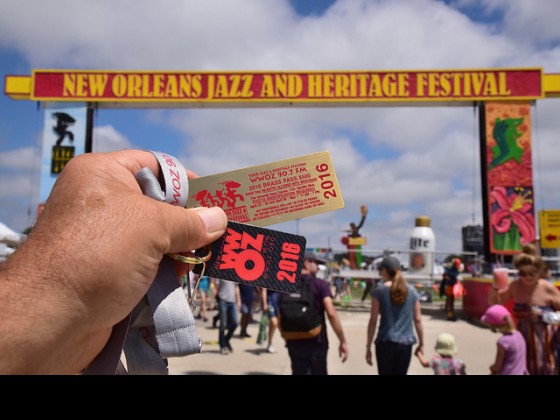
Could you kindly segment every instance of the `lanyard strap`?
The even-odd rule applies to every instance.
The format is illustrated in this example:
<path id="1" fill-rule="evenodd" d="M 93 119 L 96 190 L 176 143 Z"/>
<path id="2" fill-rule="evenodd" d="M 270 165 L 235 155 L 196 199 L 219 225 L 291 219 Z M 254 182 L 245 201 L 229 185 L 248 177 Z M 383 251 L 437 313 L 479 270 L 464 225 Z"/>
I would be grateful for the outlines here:
<path id="1" fill-rule="evenodd" d="M 183 356 L 200 353 L 202 344 L 197 332 L 193 313 L 181 286 L 178 281 L 171 259 L 164 256 L 161 262 L 156 276 L 147 293 L 128 316 L 113 327 L 112 335 L 104 349 L 88 367 L 83 374 L 113 374 L 117 373 L 142 374 L 168 374 L 167 362 L 166 358 Z M 159 152 L 151 151 L 159 162 L 163 176 L 163 187 L 149 168 L 144 168 L 137 173 L 135 177 L 144 194 L 156 200 L 185 207 L 188 197 L 188 180 L 186 171 L 181 163 L 173 156 Z M 127 363 L 127 369 L 119 362 L 123 349 Z"/>

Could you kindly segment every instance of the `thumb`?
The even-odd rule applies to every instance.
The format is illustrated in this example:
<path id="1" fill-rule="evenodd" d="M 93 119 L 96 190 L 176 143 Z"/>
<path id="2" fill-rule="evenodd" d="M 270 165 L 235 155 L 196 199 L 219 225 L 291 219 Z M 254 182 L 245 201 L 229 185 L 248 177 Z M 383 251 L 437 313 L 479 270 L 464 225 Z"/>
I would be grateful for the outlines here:
<path id="1" fill-rule="evenodd" d="M 186 252 L 200 248 L 213 242 L 220 238 L 225 233 L 227 225 L 227 217 L 224 211 L 219 207 L 213 207 L 209 208 L 203 207 L 188 209 L 172 206 L 167 207 L 169 211 L 164 218 L 170 241 L 164 253 L 175 253 Z"/>

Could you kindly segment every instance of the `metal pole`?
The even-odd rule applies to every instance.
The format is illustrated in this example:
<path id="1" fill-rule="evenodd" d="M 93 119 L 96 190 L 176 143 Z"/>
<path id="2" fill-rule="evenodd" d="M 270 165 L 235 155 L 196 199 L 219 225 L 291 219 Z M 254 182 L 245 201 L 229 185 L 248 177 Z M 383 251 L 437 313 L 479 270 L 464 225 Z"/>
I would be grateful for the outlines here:
<path id="1" fill-rule="evenodd" d="M 486 125 L 485 104 L 481 103 L 479 106 L 479 138 L 480 150 L 481 172 L 482 211 L 483 221 L 483 244 L 484 258 L 487 263 L 493 263 L 492 255 L 490 251 L 490 232 L 491 226 L 489 218 L 488 182 L 486 147 Z"/>
<path id="2" fill-rule="evenodd" d="M 94 114 L 94 110 L 90 103 L 87 107 L 86 120 L 86 124 L 85 147 L 85 153 L 92 153 L 93 136 L 93 132 L 94 120 L 93 116 Z"/>

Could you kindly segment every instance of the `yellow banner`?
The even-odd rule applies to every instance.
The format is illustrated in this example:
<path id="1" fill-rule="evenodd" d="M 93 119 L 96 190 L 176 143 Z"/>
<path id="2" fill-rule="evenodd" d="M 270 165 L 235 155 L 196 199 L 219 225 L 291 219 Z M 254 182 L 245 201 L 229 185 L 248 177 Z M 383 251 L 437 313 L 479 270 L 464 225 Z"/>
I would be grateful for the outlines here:
<path id="1" fill-rule="evenodd" d="M 531 100 L 543 98 L 542 77 L 542 69 L 495 69 L 403 71 L 271 72 L 184 72 L 33 70 L 31 100 L 138 102 L 168 102 L 243 103 L 266 102 L 306 103 L 323 102 L 342 103 L 410 101 L 457 101 L 521 99 Z"/>

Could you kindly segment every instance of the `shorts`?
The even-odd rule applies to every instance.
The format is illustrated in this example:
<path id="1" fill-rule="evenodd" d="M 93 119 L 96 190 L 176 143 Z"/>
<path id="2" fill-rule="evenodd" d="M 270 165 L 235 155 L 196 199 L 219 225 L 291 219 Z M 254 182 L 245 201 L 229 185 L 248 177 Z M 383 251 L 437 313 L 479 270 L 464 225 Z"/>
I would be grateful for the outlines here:
<path id="1" fill-rule="evenodd" d="M 342 293 L 343 289 L 343 285 L 344 281 L 342 278 L 338 277 L 334 279 L 334 284 L 336 293 Z"/>
<path id="2" fill-rule="evenodd" d="M 278 317 L 279 310 L 280 292 L 272 292 L 274 293 L 269 293 L 267 296 L 268 314 L 269 317 Z"/>
<path id="3" fill-rule="evenodd" d="M 209 290 L 210 282 L 208 277 L 204 276 L 201 278 L 200 279 L 198 285 L 198 290 L 207 294 Z"/>
<path id="4" fill-rule="evenodd" d="M 251 315 L 253 311 L 253 306 L 251 301 L 251 304 L 243 303 L 241 305 L 241 313 L 247 315 Z"/>

